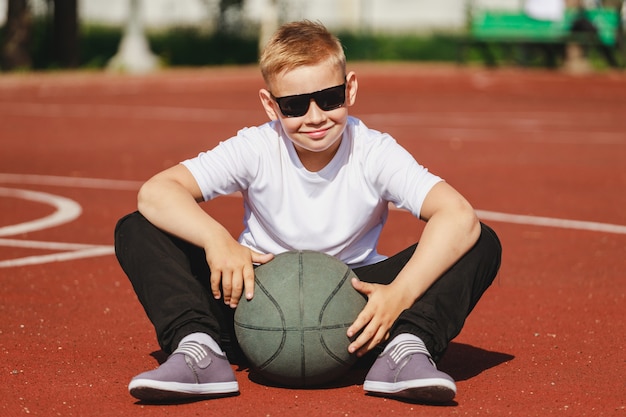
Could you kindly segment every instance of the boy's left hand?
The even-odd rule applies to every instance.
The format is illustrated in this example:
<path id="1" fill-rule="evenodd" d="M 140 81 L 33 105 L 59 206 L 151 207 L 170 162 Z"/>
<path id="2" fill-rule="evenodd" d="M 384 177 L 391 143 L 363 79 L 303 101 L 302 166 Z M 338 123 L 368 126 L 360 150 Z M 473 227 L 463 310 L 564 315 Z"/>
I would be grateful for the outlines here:
<path id="1" fill-rule="evenodd" d="M 347 335 L 351 338 L 361 332 L 355 340 L 349 345 L 348 349 L 350 353 L 356 353 L 358 357 L 362 356 L 382 342 L 388 339 L 389 335 L 389 331 L 395 321 L 403 310 L 411 306 L 411 301 L 403 299 L 406 294 L 396 294 L 396 288 L 392 285 L 374 284 L 361 281 L 353 277 L 352 282 L 353 287 L 361 293 L 367 296 L 368 300 L 366 305 L 350 327 L 348 328 Z"/>

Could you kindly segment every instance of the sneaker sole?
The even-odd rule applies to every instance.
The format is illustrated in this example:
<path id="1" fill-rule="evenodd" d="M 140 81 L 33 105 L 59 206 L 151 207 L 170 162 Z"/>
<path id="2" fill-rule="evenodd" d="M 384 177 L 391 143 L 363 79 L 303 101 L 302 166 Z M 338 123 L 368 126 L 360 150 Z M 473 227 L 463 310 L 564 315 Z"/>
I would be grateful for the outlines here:
<path id="1" fill-rule="evenodd" d="M 364 390 L 374 395 L 394 397 L 432 403 L 446 403 L 452 401 L 456 394 L 456 387 L 454 383 L 445 379 L 434 378 L 422 379 L 391 383 L 371 381 L 365 381 L 363 386 Z"/>
<path id="2" fill-rule="evenodd" d="M 130 394 L 134 397 L 140 400 L 145 401 L 161 402 L 206 397 L 220 397 L 239 394 L 239 389 L 237 381 L 230 382 L 203 384 L 188 384 L 172 382 L 166 382 L 143 379 L 137 379 L 130 382 L 128 387 Z"/>

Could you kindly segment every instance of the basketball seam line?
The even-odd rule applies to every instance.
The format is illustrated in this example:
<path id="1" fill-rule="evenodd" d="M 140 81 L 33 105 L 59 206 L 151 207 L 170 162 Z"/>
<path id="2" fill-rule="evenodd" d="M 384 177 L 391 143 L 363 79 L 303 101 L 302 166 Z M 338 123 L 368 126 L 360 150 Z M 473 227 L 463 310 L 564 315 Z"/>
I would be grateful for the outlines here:
<path id="1" fill-rule="evenodd" d="M 284 315 L 277 302 L 271 295 L 267 289 L 260 283 L 255 276 L 255 284 L 268 298 L 274 305 L 279 313 L 279 314 L 283 328 L 286 324 L 286 321 Z M 286 342 L 286 332 L 282 332 L 282 336 L 281 341 L 279 347 L 271 357 L 257 367 L 259 369 L 263 369 L 270 364 L 279 355 L 283 348 Z"/>
<path id="2" fill-rule="evenodd" d="M 318 322 L 321 327 L 322 325 L 322 320 L 326 309 L 330 302 L 343 286 L 348 277 L 354 272 L 346 265 L 346 269 L 342 278 L 326 300 L 321 310 L 318 318 Z M 339 357 L 332 352 L 328 347 L 322 335 L 320 335 L 319 339 L 321 345 L 328 355 L 336 361 L 344 366 L 348 364 Z M 348 326 L 352 324 L 350 323 Z"/>

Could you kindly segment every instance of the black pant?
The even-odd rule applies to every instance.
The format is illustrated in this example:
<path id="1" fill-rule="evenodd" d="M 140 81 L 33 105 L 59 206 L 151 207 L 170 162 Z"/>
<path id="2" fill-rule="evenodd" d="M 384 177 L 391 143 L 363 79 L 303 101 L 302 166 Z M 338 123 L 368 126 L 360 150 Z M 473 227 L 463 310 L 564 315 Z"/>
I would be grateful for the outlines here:
<path id="1" fill-rule="evenodd" d="M 123 269 L 128 276 L 141 303 L 154 326 L 159 344 L 165 352 L 172 352 L 183 337 L 194 332 L 203 332 L 224 343 L 234 342 L 232 321 L 234 310 L 224 304 L 222 300 L 214 300 L 210 290 L 210 273 L 203 249 L 193 245 L 164 232 L 153 225 L 136 211 L 120 219 L 115 230 L 115 245 L 116 255 Z M 434 359 L 438 361 L 450 342 L 461 330 L 466 318 L 495 277 L 500 266 L 501 245 L 494 231 L 481 223 L 481 236 L 472 249 L 430 287 L 424 295 L 410 308 L 402 312 L 392 329 L 391 336 L 401 333 L 412 333 L 422 338 Z M 416 244 L 379 263 L 354 269 L 355 274 L 363 281 L 385 284 L 392 282 L 414 252 Z"/>

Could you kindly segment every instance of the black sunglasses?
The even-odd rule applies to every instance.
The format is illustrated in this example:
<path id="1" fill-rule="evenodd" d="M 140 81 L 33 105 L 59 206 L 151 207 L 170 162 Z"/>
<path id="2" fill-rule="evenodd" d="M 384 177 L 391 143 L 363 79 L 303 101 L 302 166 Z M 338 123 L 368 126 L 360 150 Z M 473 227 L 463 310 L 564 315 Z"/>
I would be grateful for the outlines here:
<path id="1" fill-rule="evenodd" d="M 300 117 L 305 115 L 308 111 L 311 99 L 315 100 L 318 107 L 324 111 L 328 111 L 336 109 L 343 106 L 345 102 L 345 97 L 346 83 L 311 93 L 279 97 L 271 96 L 277 103 L 282 113 L 286 117 Z"/>

